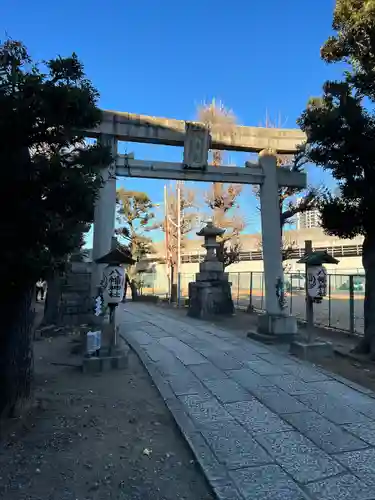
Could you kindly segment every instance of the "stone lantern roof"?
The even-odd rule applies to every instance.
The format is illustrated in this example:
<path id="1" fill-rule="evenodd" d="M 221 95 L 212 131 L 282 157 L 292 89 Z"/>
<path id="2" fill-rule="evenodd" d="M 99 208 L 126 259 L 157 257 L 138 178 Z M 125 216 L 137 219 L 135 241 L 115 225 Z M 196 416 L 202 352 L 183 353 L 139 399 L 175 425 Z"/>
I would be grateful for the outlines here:
<path id="1" fill-rule="evenodd" d="M 198 235 L 196 236 L 211 237 L 215 237 L 223 235 L 225 231 L 225 229 L 217 228 L 219 227 L 214 226 L 212 221 L 208 221 L 205 227 L 203 227 L 200 231 L 196 233 Z"/>

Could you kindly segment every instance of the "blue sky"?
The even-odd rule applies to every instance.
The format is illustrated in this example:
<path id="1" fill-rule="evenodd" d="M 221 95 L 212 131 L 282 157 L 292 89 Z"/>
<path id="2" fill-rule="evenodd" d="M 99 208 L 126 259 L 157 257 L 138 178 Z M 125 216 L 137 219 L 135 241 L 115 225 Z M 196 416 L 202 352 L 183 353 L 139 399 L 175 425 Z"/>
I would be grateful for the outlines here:
<path id="1" fill-rule="evenodd" d="M 76 52 L 85 65 L 87 74 L 101 93 L 100 104 L 102 108 L 185 119 L 194 119 L 198 105 L 215 97 L 233 110 L 241 124 L 258 125 L 265 120 L 266 112 L 275 120 L 280 115 L 285 127 L 294 127 L 310 96 L 320 94 L 323 82 L 340 74 L 340 69 L 321 62 L 319 54 L 321 45 L 331 33 L 331 28 L 334 0 L 321 0 L 312 4 L 310 0 L 265 0 L 261 1 L 247 0 L 206 0 L 183 2 L 168 0 L 108 0 L 104 2 L 96 0 L 66 0 L 62 2 L 47 0 L 2 0 L 0 26 L 2 39 L 8 35 L 25 43 L 34 59 L 45 59 Z M 178 148 L 129 144 L 121 146 L 135 152 L 137 159 L 163 159 L 169 161 L 179 161 L 182 151 Z M 131 179 L 119 183 L 129 189 L 146 191 L 155 202 L 162 202 L 162 182 Z M 241 207 L 251 221 L 247 230 L 252 233 L 260 228 L 251 187 L 246 187 L 240 201 Z M 308 171 L 309 183 L 330 182 L 329 177 L 312 166 Z M 230 161 L 242 164 L 244 155 L 231 154 Z"/>

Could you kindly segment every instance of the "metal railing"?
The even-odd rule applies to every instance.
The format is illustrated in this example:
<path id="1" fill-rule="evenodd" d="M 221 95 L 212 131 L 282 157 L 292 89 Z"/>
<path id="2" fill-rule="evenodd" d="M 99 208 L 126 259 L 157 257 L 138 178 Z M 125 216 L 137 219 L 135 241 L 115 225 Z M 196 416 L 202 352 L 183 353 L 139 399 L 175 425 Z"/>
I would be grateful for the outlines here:
<path id="1" fill-rule="evenodd" d="M 365 279 L 364 275 L 334 274 L 328 274 L 327 295 L 320 304 L 314 304 L 314 325 L 339 329 L 358 335 L 363 335 L 364 327 L 363 308 Z M 245 309 L 249 307 L 262 312 L 265 308 L 265 295 L 264 276 L 262 272 L 238 272 L 229 274 L 229 280 L 232 284 L 232 297 L 236 308 Z M 285 273 L 284 277 L 287 300 L 287 306 L 289 313 L 301 320 L 305 320 L 305 282 L 304 273 Z M 195 273 L 181 273 L 178 282 L 178 304 L 183 304 L 188 297 L 188 286 L 190 282 L 195 280 Z M 168 288 L 164 281 L 159 283 L 155 281 L 152 286 L 144 287 L 141 293 L 157 295 L 164 298 L 169 296 Z"/>
<path id="2" fill-rule="evenodd" d="M 364 328 L 363 311 L 365 280 L 364 275 L 328 274 L 327 295 L 320 304 L 314 303 L 314 325 L 322 326 L 344 330 L 357 335 L 363 335 Z M 232 296 L 236 307 L 241 308 L 249 307 L 261 311 L 265 309 L 265 295 L 264 276 L 262 272 L 229 273 L 229 279 L 232 284 Z M 305 313 L 305 280 L 304 273 L 285 273 L 284 277 L 288 312 L 299 319 L 306 320 Z"/>

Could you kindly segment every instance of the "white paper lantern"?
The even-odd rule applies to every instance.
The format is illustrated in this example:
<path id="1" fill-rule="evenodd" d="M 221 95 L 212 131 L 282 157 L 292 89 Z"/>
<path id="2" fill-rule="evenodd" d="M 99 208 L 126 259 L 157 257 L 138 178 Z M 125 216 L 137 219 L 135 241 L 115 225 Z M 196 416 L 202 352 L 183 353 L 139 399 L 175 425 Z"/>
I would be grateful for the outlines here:
<path id="1" fill-rule="evenodd" d="M 308 294 L 311 298 L 318 299 L 322 298 L 326 295 L 327 285 L 327 273 L 326 269 L 322 266 L 312 266 L 307 268 L 308 286 Z"/>
<path id="2" fill-rule="evenodd" d="M 123 300 L 124 292 L 125 274 L 125 270 L 120 266 L 113 265 L 109 265 L 104 269 L 102 285 L 103 289 L 103 298 L 105 303 L 110 304 L 118 304 Z"/>

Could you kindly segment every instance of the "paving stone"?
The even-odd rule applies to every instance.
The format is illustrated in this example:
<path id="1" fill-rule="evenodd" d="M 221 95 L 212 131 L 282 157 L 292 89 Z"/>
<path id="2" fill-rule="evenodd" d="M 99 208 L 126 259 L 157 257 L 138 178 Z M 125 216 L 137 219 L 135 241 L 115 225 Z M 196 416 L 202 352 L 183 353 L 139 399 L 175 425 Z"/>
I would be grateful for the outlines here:
<path id="1" fill-rule="evenodd" d="M 294 429 L 277 415 L 270 410 L 253 397 L 252 400 L 228 404 L 225 405 L 225 409 L 252 434 L 273 433 L 285 431 Z"/>
<path id="2" fill-rule="evenodd" d="M 223 484 L 218 485 L 212 484 L 216 496 L 218 500 L 243 500 L 243 496 L 242 496 L 234 485 L 235 484 L 229 484 L 221 485 Z"/>
<path id="3" fill-rule="evenodd" d="M 303 492 L 289 476 L 277 465 L 267 465 L 265 466 L 242 469 L 230 472 L 230 474 L 239 490 L 246 500 L 306 500 L 306 496 Z"/>
<path id="4" fill-rule="evenodd" d="M 231 478 L 229 476 L 227 467 L 220 463 L 203 437 L 200 433 L 195 432 L 185 435 L 187 441 L 204 472 L 210 484 L 216 487 L 220 485 L 225 485 L 231 482 Z"/>
<path id="5" fill-rule="evenodd" d="M 226 372 L 228 376 L 236 381 L 246 389 L 251 392 L 253 392 L 253 389 L 258 390 L 263 387 L 271 386 L 275 387 L 272 383 L 267 377 L 261 376 L 248 368 L 237 370 L 233 370 Z"/>
<path id="6" fill-rule="evenodd" d="M 269 453 L 284 470 L 300 483 L 305 483 L 329 477 L 340 473 L 345 470 L 339 463 L 317 447 L 308 439 L 297 432 L 290 431 L 272 434 L 264 434 L 257 436 L 258 442 L 265 447 Z"/>
<path id="7" fill-rule="evenodd" d="M 346 405 L 338 399 L 334 398 L 334 396 L 325 394 L 310 394 L 299 395 L 298 399 L 307 406 L 336 424 L 341 424 L 361 423 L 371 422 L 365 416 Z"/>
<path id="8" fill-rule="evenodd" d="M 155 338 L 154 340 L 151 336 L 141 329 L 140 329 L 129 332 L 124 332 L 126 338 L 130 338 L 137 342 L 138 344 L 143 345 L 151 344 L 155 343 Z"/>
<path id="9" fill-rule="evenodd" d="M 262 359 L 272 364 L 283 366 L 283 365 L 287 365 L 300 366 L 300 363 L 287 354 L 283 355 L 277 353 L 269 352 L 267 353 L 260 353 L 259 356 Z"/>
<path id="10" fill-rule="evenodd" d="M 151 359 L 151 360 L 155 362 L 163 360 L 163 361 L 168 358 L 171 359 L 175 358 L 172 353 L 170 353 L 163 347 L 159 344 L 158 343 L 154 343 L 149 345 L 144 345 L 143 348 L 147 354 Z"/>
<path id="11" fill-rule="evenodd" d="M 189 371 L 185 376 L 176 375 L 167 379 L 174 393 L 179 396 L 180 395 L 198 394 L 203 395 L 205 392 L 207 397 L 212 397 L 204 385 Z"/>
<path id="12" fill-rule="evenodd" d="M 260 446 L 240 424 L 234 421 L 228 422 L 216 422 L 213 426 L 209 427 L 204 426 L 201 431 L 202 434 L 218 459 L 221 463 L 230 469 L 234 469 L 272 463 L 273 461 L 263 448 Z"/>
<path id="13" fill-rule="evenodd" d="M 310 366 L 301 363 L 297 365 L 286 365 L 282 367 L 288 372 L 292 374 L 299 378 L 305 382 L 314 382 L 323 381 L 329 379 L 329 377 L 323 373 L 322 373 Z"/>
<path id="14" fill-rule="evenodd" d="M 336 397 L 340 397 L 340 398 L 345 399 L 346 404 L 353 407 L 364 406 L 372 406 L 375 413 L 375 402 L 370 397 L 351 388 L 336 380 L 325 380 L 327 381 L 315 382 L 309 384 L 317 389 L 321 392 L 328 394 L 332 394 Z"/>
<path id="15" fill-rule="evenodd" d="M 375 421 L 370 423 L 362 424 L 361 423 L 357 424 L 351 424 L 344 426 L 345 429 L 370 445 L 375 446 Z"/>
<path id="16" fill-rule="evenodd" d="M 179 376 L 182 377 L 186 375 L 187 377 L 190 373 L 184 364 L 174 357 L 170 358 L 169 357 L 164 360 L 163 359 L 156 362 L 155 363 L 156 366 L 163 375 L 167 378 Z"/>
<path id="17" fill-rule="evenodd" d="M 375 488 L 375 449 L 371 448 L 362 450 L 342 453 L 335 455 L 336 459 L 347 468 L 356 476 L 360 479 L 364 481 L 371 487 Z"/>
<path id="18" fill-rule="evenodd" d="M 306 490 L 315 498 L 322 500 L 374 500 L 375 496 L 375 491 L 370 488 L 356 477 L 350 474 L 335 476 L 324 480 L 312 483 L 305 486 Z"/>
<path id="19" fill-rule="evenodd" d="M 171 334 L 170 333 L 164 329 L 154 325 L 148 324 L 142 327 L 143 330 L 154 339 L 158 340 L 162 338 L 167 337 Z"/>
<path id="20" fill-rule="evenodd" d="M 311 383 L 302 382 L 304 381 L 293 375 L 283 375 L 281 376 L 271 376 L 267 377 L 271 382 L 273 384 L 284 390 L 286 392 L 291 395 L 295 395 L 318 392 L 317 388 Z"/>
<path id="21" fill-rule="evenodd" d="M 240 349 L 236 347 L 235 349 L 228 351 L 231 357 L 241 362 L 246 366 L 248 362 L 255 361 L 259 361 L 260 359 L 258 355 L 258 354 L 248 352 L 248 351 L 241 349 Z"/>
<path id="22" fill-rule="evenodd" d="M 347 451 L 358 450 L 367 447 L 367 444 L 328 420 L 316 412 L 310 412 L 296 413 L 283 415 L 283 418 L 292 425 L 324 451 L 331 454 Z"/>
<path id="23" fill-rule="evenodd" d="M 176 356 L 180 361 L 186 365 L 193 365 L 208 362 L 203 356 L 193 349 L 179 340 L 173 337 L 167 337 L 160 340 L 159 342 Z"/>
<path id="24" fill-rule="evenodd" d="M 210 344 L 217 350 L 225 352 L 231 352 L 231 351 L 236 348 L 229 342 L 225 339 L 215 336 L 210 336 L 209 341 Z"/>
<path id="25" fill-rule="evenodd" d="M 212 363 L 208 362 L 207 363 L 198 365 L 190 365 L 189 368 L 196 376 L 199 380 L 203 381 L 210 380 L 220 380 L 228 378 L 226 373 L 216 367 Z"/>
<path id="26" fill-rule="evenodd" d="M 233 420 L 233 418 L 215 398 L 203 398 L 198 395 L 187 395 L 179 397 L 191 419 L 198 425 L 206 424 L 213 421 L 228 420 Z"/>
<path id="27" fill-rule="evenodd" d="M 209 359 L 214 365 L 220 369 L 225 370 L 231 370 L 243 368 L 243 363 L 229 355 L 225 353 L 218 351 L 212 350 L 203 354 Z"/>
<path id="28" fill-rule="evenodd" d="M 294 413 L 306 411 L 309 408 L 299 401 L 294 397 L 288 394 L 280 388 L 271 386 L 273 387 L 260 387 L 257 389 L 253 389 L 254 394 L 263 404 L 267 406 L 277 414 Z"/>
<path id="29" fill-rule="evenodd" d="M 284 370 L 284 369 L 277 365 L 271 364 L 264 360 L 260 360 L 258 361 L 251 361 L 247 363 L 247 366 L 252 370 L 260 375 L 268 376 L 277 375 L 284 375 L 288 373 Z"/>
<path id="30" fill-rule="evenodd" d="M 244 389 L 243 387 L 233 380 L 229 379 L 224 379 L 220 380 L 208 380 L 204 382 L 205 385 L 213 394 L 220 402 L 225 403 L 248 400 L 253 398 L 252 397 L 249 392 Z"/>
<path id="31" fill-rule="evenodd" d="M 319 368 L 319 370 L 330 378 L 334 379 L 355 390 L 361 393 L 369 395 L 369 397 L 374 397 L 375 395 L 375 394 L 372 390 L 360 385 L 337 374 L 329 372 L 321 368 Z"/>

